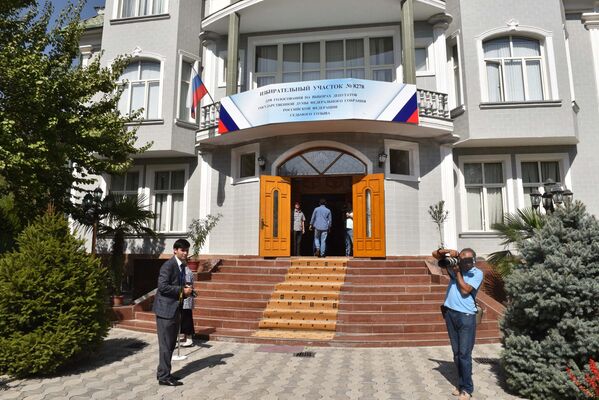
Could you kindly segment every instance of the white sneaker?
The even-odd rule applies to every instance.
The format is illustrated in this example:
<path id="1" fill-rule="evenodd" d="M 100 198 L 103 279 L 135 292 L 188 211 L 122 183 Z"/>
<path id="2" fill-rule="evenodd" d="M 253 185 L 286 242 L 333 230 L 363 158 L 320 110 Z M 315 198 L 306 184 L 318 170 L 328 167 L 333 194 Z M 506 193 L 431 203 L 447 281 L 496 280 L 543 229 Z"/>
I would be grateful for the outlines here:
<path id="1" fill-rule="evenodd" d="M 189 337 L 186 341 L 181 344 L 181 347 L 189 347 L 193 346 L 193 340 L 190 338 Z"/>

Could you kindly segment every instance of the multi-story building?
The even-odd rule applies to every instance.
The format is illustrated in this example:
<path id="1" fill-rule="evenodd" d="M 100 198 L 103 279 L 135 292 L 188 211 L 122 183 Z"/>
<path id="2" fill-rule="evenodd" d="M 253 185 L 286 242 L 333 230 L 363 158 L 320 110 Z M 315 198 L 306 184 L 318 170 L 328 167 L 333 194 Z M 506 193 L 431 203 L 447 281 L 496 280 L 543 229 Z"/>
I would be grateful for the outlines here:
<path id="1" fill-rule="evenodd" d="M 88 30 L 81 47 L 85 60 L 101 49 L 105 65 L 122 53 L 134 56 L 123 76 L 125 88 L 120 105 L 122 112 L 144 108 L 138 132 L 139 144 L 154 142 L 123 177 L 102 177 L 103 189 L 126 194 L 144 194 L 157 216 L 153 227 L 165 239 L 158 244 L 132 237 L 130 249 L 140 253 L 169 252 L 173 241 L 184 234 L 191 219 L 219 213 L 223 216 L 203 249 L 203 253 L 268 256 L 291 256 L 290 210 L 294 201 L 300 201 L 308 218 L 320 197 L 326 198 L 334 216 L 329 255 L 343 255 L 343 210 L 354 208 L 354 256 L 373 257 L 429 254 L 441 241 L 427 210 L 442 199 L 449 214 L 443 230 L 443 241 L 449 247 L 471 247 L 483 254 L 502 248 L 492 226 L 505 213 L 530 205 L 529 194 L 550 178 L 573 192 L 594 214 L 598 213 L 599 162 L 595 152 L 599 150 L 599 2 L 583 0 L 474 1 L 456 0 L 302 0 L 204 0 L 108 0 L 100 15 L 88 20 Z M 208 90 L 194 118 L 187 100 L 191 78 L 197 70 Z M 398 117 L 417 97 L 419 112 Z M 301 247 L 304 255 L 312 253 L 310 232 Z"/>

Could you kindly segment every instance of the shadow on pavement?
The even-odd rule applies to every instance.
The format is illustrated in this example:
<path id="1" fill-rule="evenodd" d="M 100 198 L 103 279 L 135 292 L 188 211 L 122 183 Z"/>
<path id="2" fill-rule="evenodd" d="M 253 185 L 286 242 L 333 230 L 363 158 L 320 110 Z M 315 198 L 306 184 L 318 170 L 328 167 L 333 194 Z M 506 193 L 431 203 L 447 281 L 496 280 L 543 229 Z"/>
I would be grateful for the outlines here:
<path id="1" fill-rule="evenodd" d="M 128 357 L 144 349 L 149 344 L 141 340 L 132 338 L 115 338 L 111 339 L 106 339 L 102 344 L 98 351 L 87 358 L 73 365 L 62 370 L 60 374 L 54 376 L 62 376 L 75 374 L 79 374 L 93 370 L 102 366 L 116 362 Z"/>
<path id="2" fill-rule="evenodd" d="M 206 368 L 212 368 L 218 365 L 225 365 L 227 364 L 224 359 L 235 356 L 233 353 L 226 353 L 224 354 L 211 355 L 205 358 L 193 361 L 188 364 L 184 366 L 179 370 L 172 373 L 182 378 L 184 378 L 194 373 Z"/>
<path id="3" fill-rule="evenodd" d="M 437 366 L 433 369 L 439 372 L 449 383 L 455 387 L 459 386 L 458 385 L 458 378 L 456 369 L 454 363 L 449 361 L 444 360 L 430 359 L 428 360 L 437 363 Z"/>

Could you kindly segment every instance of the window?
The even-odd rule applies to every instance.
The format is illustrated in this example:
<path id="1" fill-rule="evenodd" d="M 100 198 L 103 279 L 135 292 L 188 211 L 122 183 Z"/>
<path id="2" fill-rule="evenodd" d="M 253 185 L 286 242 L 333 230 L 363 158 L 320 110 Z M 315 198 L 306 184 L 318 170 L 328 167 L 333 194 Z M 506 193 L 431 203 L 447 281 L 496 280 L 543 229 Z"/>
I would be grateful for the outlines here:
<path id="1" fill-rule="evenodd" d="M 474 231 L 489 231 L 494 223 L 503 222 L 505 191 L 505 180 L 503 170 L 503 163 L 499 162 L 468 162 L 463 164 L 463 172 L 466 197 L 466 205 L 465 209 L 467 220 L 467 230 Z"/>
<path id="2" fill-rule="evenodd" d="M 523 37 L 509 36 L 490 40 L 483 42 L 484 60 L 487 79 L 488 101 L 496 102 L 540 101 L 546 97 L 544 88 L 542 48 L 538 40 Z"/>
<path id="3" fill-rule="evenodd" d="M 118 17 L 120 18 L 139 17 L 149 15 L 154 15 L 166 13 L 167 0 L 120 0 L 118 3 Z"/>
<path id="4" fill-rule="evenodd" d="M 110 180 L 111 184 L 110 191 L 113 195 L 126 197 L 129 196 L 137 196 L 139 191 L 140 183 L 140 171 L 131 171 L 121 175 L 112 175 Z"/>
<path id="5" fill-rule="evenodd" d="M 191 116 L 191 110 L 190 105 L 187 98 L 191 95 L 190 90 L 191 80 L 191 76 L 193 68 L 193 63 L 186 61 L 182 61 L 181 65 L 180 84 L 179 107 L 179 119 L 185 121 L 192 122 L 196 122 Z"/>
<path id="6" fill-rule="evenodd" d="M 425 48 L 416 48 L 415 51 L 415 57 L 416 71 L 419 72 L 427 72 L 429 69 L 429 64 L 428 60 L 427 49 Z"/>
<path id="7" fill-rule="evenodd" d="M 387 177 L 391 179 L 416 181 L 419 180 L 419 158 L 418 143 L 393 140 L 385 140 L 385 152 L 388 156 L 387 160 L 385 163 L 385 172 Z"/>
<path id="8" fill-rule="evenodd" d="M 242 154 L 241 153 L 239 167 L 239 177 L 244 178 L 251 177 L 255 175 L 256 163 L 256 153 L 254 152 Z"/>
<path id="9" fill-rule="evenodd" d="M 516 155 L 516 162 L 518 178 L 518 185 L 519 207 L 531 207 L 530 194 L 536 187 L 540 193 L 544 192 L 544 183 L 547 179 L 551 179 L 565 188 L 572 190 L 570 174 L 569 157 L 568 153 L 547 153 L 543 154 L 522 154 Z"/>
<path id="10" fill-rule="evenodd" d="M 279 168 L 279 175 L 284 176 L 308 176 L 331 175 L 345 175 L 366 174 L 366 167 L 363 162 L 351 155 L 338 150 L 330 149 L 311 149 L 293 157 L 284 162 Z"/>
<path id="11" fill-rule="evenodd" d="M 463 103 L 461 96 L 461 79 L 460 62 L 459 57 L 458 46 L 454 45 L 451 49 L 451 58 L 453 78 L 453 96 L 455 100 L 455 107 L 462 105 Z"/>
<path id="12" fill-rule="evenodd" d="M 218 87 L 226 87 L 227 70 L 228 56 L 227 50 L 218 52 Z M 244 83 L 244 74 L 243 67 L 245 64 L 245 50 L 241 49 L 238 52 L 238 88 Z"/>
<path id="13" fill-rule="evenodd" d="M 272 83 L 291 82 L 325 79 L 350 78 L 367 79 L 390 82 L 394 80 L 395 62 L 393 42 L 393 36 L 392 37 L 354 38 L 328 40 L 308 41 L 296 43 L 272 44 L 259 45 L 255 47 L 254 74 L 254 87 L 261 87 Z"/>
<path id="14" fill-rule="evenodd" d="M 258 142 L 253 144 L 247 145 L 235 148 L 231 150 L 231 172 L 234 183 L 252 182 L 258 180 L 259 174 L 257 159 L 259 154 L 259 146 Z"/>
<path id="15" fill-rule="evenodd" d="M 124 89 L 119 102 L 118 108 L 122 115 L 127 115 L 140 109 L 144 109 L 140 118 L 151 120 L 160 118 L 160 82 L 161 66 L 160 62 L 144 60 L 139 60 L 133 62 L 127 66 L 120 79 L 121 83 Z"/>
<path id="16" fill-rule="evenodd" d="M 154 225 L 154 230 L 161 232 L 179 232 L 184 231 L 184 222 L 183 218 L 184 204 L 184 191 L 186 179 L 185 174 L 185 170 L 171 170 L 169 171 L 156 171 L 154 174 L 154 211 L 156 215 Z"/>

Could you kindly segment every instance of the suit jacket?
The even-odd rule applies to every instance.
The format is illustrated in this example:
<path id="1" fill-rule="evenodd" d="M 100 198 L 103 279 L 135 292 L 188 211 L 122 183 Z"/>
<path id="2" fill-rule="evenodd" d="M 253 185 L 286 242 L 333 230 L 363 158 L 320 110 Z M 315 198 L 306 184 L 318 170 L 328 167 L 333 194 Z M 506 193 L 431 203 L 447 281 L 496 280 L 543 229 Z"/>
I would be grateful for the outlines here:
<path id="1" fill-rule="evenodd" d="M 182 288 L 180 280 L 180 274 L 178 265 L 174 256 L 161 266 L 158 279 L 157 292 L 154 301 L 153 310 L 158 317 L 171 319 L 174 318 L 179 307 L 179 298 Z"/>

